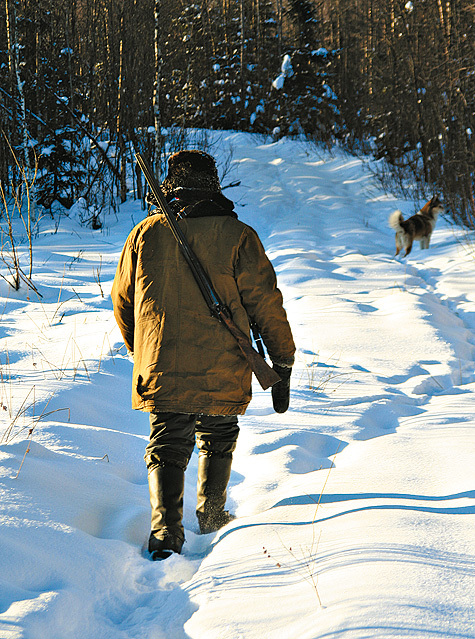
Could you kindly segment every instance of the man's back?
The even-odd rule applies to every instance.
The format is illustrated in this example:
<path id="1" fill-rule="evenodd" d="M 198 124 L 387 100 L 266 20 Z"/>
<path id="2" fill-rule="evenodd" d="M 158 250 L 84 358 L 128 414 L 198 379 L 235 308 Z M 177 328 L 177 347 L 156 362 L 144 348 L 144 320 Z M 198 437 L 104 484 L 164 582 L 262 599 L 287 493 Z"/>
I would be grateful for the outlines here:
<path id="1" fill-rule="evenodd" d="M 134 360 L 133 407 L 145 410 L 177 411 L 186 409 L 190 412 L 209 414 L 243 414 L 251 398 L 251 372 L 234 339 L 222 325 L 212 316 L 169 228 L 163 214 L 147 217 L 131 232 L 124 249 L 113 291 L 114 305 L 120 316 L 120 306 L 125 304 L 133 308 L 134 318 L 133 353 Z M 255 319 L 261 330 L 274 337 L 266 346 L 279 358 L 292 357 L 293 344 L 273 269 L 254 230 L 231 215 L 206 215 L 205 205 L 203 215 L 179 221 L 193 250 L 205 269 L 221 299 L 229 308 L 235 322 L 244 333 L 249 333 L 249 316 Z M 265 330 L 269 327 L 281 326 L 280 330 Z"/>

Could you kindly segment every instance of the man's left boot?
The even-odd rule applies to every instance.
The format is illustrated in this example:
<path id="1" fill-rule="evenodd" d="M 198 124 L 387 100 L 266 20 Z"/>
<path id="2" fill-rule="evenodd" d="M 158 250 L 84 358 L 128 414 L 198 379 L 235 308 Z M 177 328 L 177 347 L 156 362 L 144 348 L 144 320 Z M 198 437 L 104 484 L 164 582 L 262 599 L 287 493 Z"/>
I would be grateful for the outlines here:
<path id="1" fill-rule="evenodd" d="M 152 556 L 153 560 L 165 559 L 174 553 L 180 554 L 185 539 L 184 534 L 184 529 L 182 524 L 185 471 L 177 466 L 168 465 L 156 466 L 149 471 L 148 479 L 152 512 L 151 523 L 151 532 L 148 545 L 148 549 Z"/>
<path id="2" fill-rule="evenodd" d="M 233 520 L 234 516 L 224 509 L 227 495 L 227 486 L 230 478 L 232 461 L 232 455 L 224 456 L 215 453 L 210 455 L 200 453 L 198 460 L 198 471 L 197 504 L 196 513 L 198 520 L 201 534 L 208 534 L 218 530 Z"/>

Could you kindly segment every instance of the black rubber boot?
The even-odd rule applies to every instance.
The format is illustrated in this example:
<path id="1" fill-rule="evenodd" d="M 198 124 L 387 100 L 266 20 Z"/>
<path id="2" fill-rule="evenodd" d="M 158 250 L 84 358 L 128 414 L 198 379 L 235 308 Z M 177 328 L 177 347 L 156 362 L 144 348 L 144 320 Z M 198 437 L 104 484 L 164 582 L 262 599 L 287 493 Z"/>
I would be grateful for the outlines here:
<path id="1" fill-rule="evenodd" d="M 151 523 L 151 531 L 148 548 L 153 560 L 165 559 L 173 553 L 180 554 L 185 539 L 183 524 L 182 526 L 184 486 L 185 473 L 183 469 L 173 465 L 154 466 L 149 472 L 148 479 L 152 512 Z"/>
<path id="2" fill-rule="evenodd" d="M 235 518 L 232 514 L 224 510 L 227 494 L 227 487 L 231 473 L 232 455 L 222 456 L 218 454 L 200 454 L 198 461 L 197 507 L 196 512 L 201 534 L 208 534 L 217 531 Z"/>

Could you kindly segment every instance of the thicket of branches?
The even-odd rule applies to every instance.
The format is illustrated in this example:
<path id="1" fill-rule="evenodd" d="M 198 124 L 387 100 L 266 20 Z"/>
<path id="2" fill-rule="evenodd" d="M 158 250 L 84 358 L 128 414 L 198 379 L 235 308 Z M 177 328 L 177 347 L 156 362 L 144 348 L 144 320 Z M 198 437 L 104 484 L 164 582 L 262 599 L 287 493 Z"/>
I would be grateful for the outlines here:
<path id="1" fill-rule="evenodd" d="M 143 152 L 159 167 L 165 134 L 179 148 L 189 127 L 249 130 L 275 136 L 302 135 L 330 146 L 337 141 L 353 149 L 369 150 L 390 162 L 402 185 L 414 180 L 443 194 L 456 218 L 467 223 L 475 221 L 474 179 L 475 45 L 473 0 L 200 0 L 194 3 L 174 0 L 0 0 L 0 177 L 6 194 L 20 178 L 9 144 L 26 167 L 39 160 L 35 194 L 38 204 L 50 210 L 56 201 L 68 207 L 80 196 L 94 209 L 126 197 L 125 175 L 135 149 Z"/>

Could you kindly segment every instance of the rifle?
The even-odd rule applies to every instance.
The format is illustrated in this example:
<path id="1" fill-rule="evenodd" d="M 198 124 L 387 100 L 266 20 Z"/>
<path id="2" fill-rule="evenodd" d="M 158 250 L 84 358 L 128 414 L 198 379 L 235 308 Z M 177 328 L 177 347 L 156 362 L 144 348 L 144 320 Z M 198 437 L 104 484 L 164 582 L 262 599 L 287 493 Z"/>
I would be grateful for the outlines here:
<path id="1" fill-rule="evenodd" d="M 147 162 L 139 152 L 135 157 L 158 204 L 159 208 L 163 212 L 184 257 L 188 264 L 213 317 L 217 318 L 229 331 L 236 340 L 240 349 L 263 389 L 265 390 L 281 380 L 280 376 L 268 365 L 262 355 L 254 349 L 247 335 L 234 323 L 229 309 L 220 299 L 212 285 L 201 264 L 191 248 L 164 196 L 157 180 L 153 174 Z"/>

